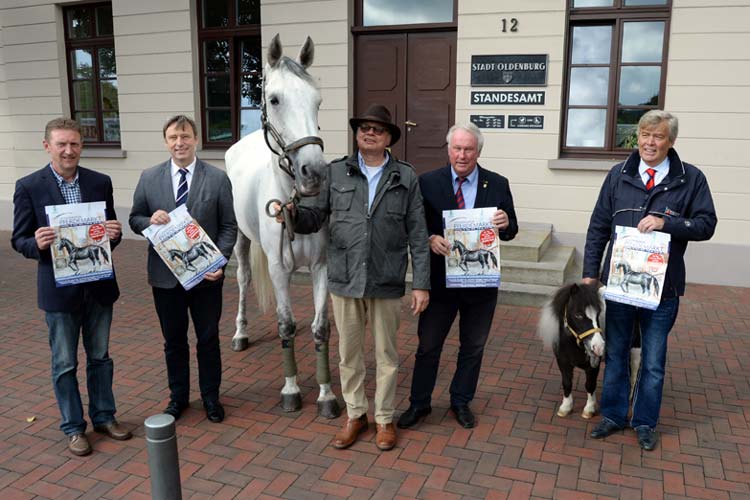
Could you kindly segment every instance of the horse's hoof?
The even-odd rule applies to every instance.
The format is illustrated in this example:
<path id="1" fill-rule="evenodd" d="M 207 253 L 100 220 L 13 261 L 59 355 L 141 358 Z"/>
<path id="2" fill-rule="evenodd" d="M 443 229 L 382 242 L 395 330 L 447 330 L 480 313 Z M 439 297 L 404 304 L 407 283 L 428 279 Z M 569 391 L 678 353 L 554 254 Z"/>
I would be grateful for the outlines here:
<path id="1" fill-rule="evenodd" d="M 318 415 L 325 418 L 330 419 L 334 419 L 339 417 L 341 413 L 341 408 L 336 398 L 328 400 L 320 401 L 317 402 L 318 411 Z"/>
<path id="2" fill-rule="evenodd" d="M 281 408 L 286 412 L 294 412 L 299 411 L 302 407 L 302 399 L 300 393 L 295 393 L 291 394 L 281 394 Z"/>
<path id="3" fill-rule="evenodd" d="M 233 351 L 238 352 L 246 350 L 249 346 L 249 340 L 246 336 L 242 338 L 234 339 L 232 341 L 231 347 Z"/>
<path id="4" fill-rule="evenodd" d="M 557 416 L 562 417 L 566 417 L 570 414 L 571 410 L 566 410 L 561 407 L 562 408 L 559 408 L 557 412 Z"/>
<path id="5" fill-rule="evenodd" d="M 581 415 L 583 419 L 590 419 L 594 416 L 595 416 L 597 412 L 595 411 L 588 411 L 584 410 Z"/>

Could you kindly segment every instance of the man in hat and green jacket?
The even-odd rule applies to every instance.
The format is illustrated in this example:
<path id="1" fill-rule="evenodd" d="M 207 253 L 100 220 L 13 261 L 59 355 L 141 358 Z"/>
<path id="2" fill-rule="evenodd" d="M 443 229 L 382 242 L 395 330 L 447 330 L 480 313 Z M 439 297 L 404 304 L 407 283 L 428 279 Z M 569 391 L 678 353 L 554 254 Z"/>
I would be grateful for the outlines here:
<path id="1" fill-rule="evenodd" d="M 369 107 L 362 116 L 350 119 L 350 124 L 356 135 L 357 149 L 351 156 L 331 163 L 327 185 L 313 204 L 297 206 L 295 228 L 298 233 L 316 232 L 329 222 L 328 279 L 336 325 L 339 333 L 340 369 L 342 392 L 347 405 L 348 419 L 332 443 L 335 448 L 348 448 L 368 426 L 368 403 L 365 393 L 365 329 L 368 322 L 374 339 L 377 366 L 375 400 L 376 446 L 381 450 L 389 450 L 396 445 L 396 432 L 393 421 L 399 359 L 396 344 L 396 335 L 400 322 L 401 299 L 404 295 L 408 248 L 411 256 L 413 280 L 410 311 L 416 316 L 425 309 L 429 301 L 430 276 L 429 249 L 424 213 L 417 175 L 413 167 L 394 158 L 387 148 L 397 142 L 401 133 L 385 106 L 375 104 Z"/>

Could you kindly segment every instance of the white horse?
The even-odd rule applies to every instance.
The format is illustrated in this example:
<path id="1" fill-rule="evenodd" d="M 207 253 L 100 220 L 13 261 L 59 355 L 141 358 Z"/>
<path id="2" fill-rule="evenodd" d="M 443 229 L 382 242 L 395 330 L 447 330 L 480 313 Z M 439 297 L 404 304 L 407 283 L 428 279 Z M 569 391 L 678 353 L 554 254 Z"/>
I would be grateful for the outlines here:
<path id="1" fill-rule="evenodd" d="M 268 203 L 275 199 L 283 203 L 297 196 L 313 196 L 319 193 L 327 172 L 322 140 L 318 136 L 318 111 L 322 99 L 314 81 L 306 70 L 313 61 L 314 47 L 312 40 L 308 37 L 298 56 L 298 62 L 283 56 L 280 40 L 277 34 L 270 43 L 264 73 L 262 107 L 263 129 L 250 134 L 232 146 L 225 155 L 227 172 L 232 182 L 235 210 L 239 231 L 234 251 L 238 261 L 239 305 L 232 347 L 235 352 L 249 347 L 245 300 L 250 281 L 249 266 L 261 310 L 265 312 L 273 305 L 274 294 L 284 363 L 285 384 L 281 392 L 281 406 L 286 411 L 298 411 L 301 407 L 300 390 L 296 382 L 297 368 L 294 353 L 296 325 L 290 302 L 289 290 L 292 273 L 301 266 L 308 266 L 312 277 L 315 314 L 311 327 L 315 344 L 317 365 L 316 378 L 321 390 L 317 401 L 319 415 L 334 419 L 341 413 L 338 401 L 331 389 L 328 359 L 328 343 L 330 331 L 327 309 L 326 229 L 312 235 L 294 235 L 293 230 L 286 229 L 268 214 Z"/>

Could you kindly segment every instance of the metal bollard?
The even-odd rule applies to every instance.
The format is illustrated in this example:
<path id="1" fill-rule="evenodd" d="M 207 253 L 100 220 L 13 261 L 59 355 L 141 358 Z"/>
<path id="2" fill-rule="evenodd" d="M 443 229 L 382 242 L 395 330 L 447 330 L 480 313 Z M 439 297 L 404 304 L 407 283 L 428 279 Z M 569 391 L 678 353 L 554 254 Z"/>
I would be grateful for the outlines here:
<path id="1" fill-rule="evenodd" d="M 175 420 L 171 415 L 159 414 L 147 418 L 144 422 L 147 445 L 151 482 L 152 499 L 159 500 L 182 500 L 178 452 L 177 445 Z"/>

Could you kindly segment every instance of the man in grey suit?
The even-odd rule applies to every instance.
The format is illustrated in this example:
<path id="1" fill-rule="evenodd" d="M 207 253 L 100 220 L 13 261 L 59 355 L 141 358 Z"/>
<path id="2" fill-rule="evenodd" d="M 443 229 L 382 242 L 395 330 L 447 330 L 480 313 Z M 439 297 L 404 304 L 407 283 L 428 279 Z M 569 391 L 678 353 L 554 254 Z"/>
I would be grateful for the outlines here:
<path id="1" fill-rule="evenodd" d="M 204 281 L 189 291 L 185 290 L 150 245 L 148 252 L 148 280 L 152 288 L 155 306 L 162 330 L 170 393 L 170 401 L 164 412 L 177 419 L 188 406 L 190 389 L 189 374 L 188 313 L 192 318 L 197 339 L 197 355 L 201 396 L 207 416 L 212 422 L 221 422 L 224 418 L 224 410 L 219 400 L 219 390 L 222 372 L 219 339 L 219 323 L 222 306 L 223 269 L 206 274 Z M 172 159 L 144 171 L 135 190 L 133 204 L 129 219 L 130 229 L 139 234 L 151 224 L 165 224 L 170 221 L 168 213 L 183 203 L 225 256 L 230 257 L 236 239 L 237 227 L 234 213 L 231 184 L 225 172 L 202 161 L 195 156 L 198 140 L 196 123 L 184 114 L 169 118 L 163 129 L 163 135 Z"/>

